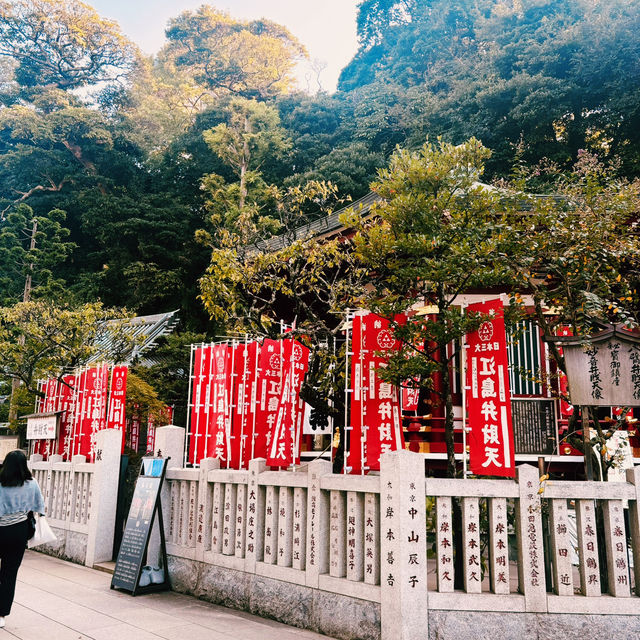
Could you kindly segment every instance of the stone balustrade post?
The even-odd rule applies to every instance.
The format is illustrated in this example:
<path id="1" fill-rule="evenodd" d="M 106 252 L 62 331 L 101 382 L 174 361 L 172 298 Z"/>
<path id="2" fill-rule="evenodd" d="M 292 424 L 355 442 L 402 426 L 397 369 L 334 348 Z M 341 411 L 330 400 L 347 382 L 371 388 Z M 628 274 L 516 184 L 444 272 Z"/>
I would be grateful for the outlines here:
<path id="1" fill-rule="evenodd" d="M 329 573 L 329 549 L 328 545 L 329 533 L 329 495 L 321 490 L 321 477 L 331 473 L 331 463 L 325 460 L 313 460 L 308 467 L 306 542 L 306 553 L 305 576 L 306 586 L 317 589 L 319 585 L 319 575 Z"/>
<path id="2" fill-rule="evenodd" d="M 156 435 L 154 453 L 155 457 L 170 458 L 166 470 L 179 468 L 183 467 L 185 445 L 185 428 L 171 425 L 156 428 Z M 161 552 L 158 522 L 155 522 L 150 537 L 147 555 L 149 565 L 158 566 Z M 171 495 L 168 483 L 165 479 L 161 492 L 161 499 L 165 537 L 169 529 L 171 510 Z"/>
<path id="3" fill-rule="evenodd" d="M 629 517 L 631 544 L 633 552 L 635 584 L 635 591 L 636 595 L 640 595 L 640 466 L 636 466 L 626 471 L 626 477 L 628 482 L 634 485 L 635 493 L 635 500 L 629 500 Z"/>
<path id="4" fill-rule="evenodd" d="M 418 454 L 405 451 L 395 451 L 381 456 L 380 487 L 381 593 L 381 640 L 422 640 L 428 637 L 427 546 L 426 541 L 426 508 L 424 458 Z"/>
<path id="5" fill-rule="evenodd" d="M 96 435 L 96 452 L 95 470 L 93 474 L 92 483 L 91 509 L 89 513 L 89 527 L 85 565 L 91 567 L 98 563 L 112 560 L 114 540 L 122 440 L 122 433 L 114 429 L 100 430 Z"/>
<path id="6" fill-rule="evenodd" d="M 213 492 L 209 488 L 208 477 L 209 471 L 220 468 L 220 459 L 206 458 L 200 462 L 196 508 L 196 558 L 199 562 L 204 560 L 204 553 L 210 550 L 211 546 L 211 524 L 210 519 L 211 515 Z M 163 515 L 166 508 L 170 515 L 170 503 L 165 507 L 163 502 Z M 168 529 L 165 526 L 165 533 Z"/>
<path id="7" fill-rule="evenodd" d="M 538 492 L 540 486 L 538 469 L 530 465 L 522 465 L 517 467 L 516 474 L 519 490 L 519 496 L 516 506 L 516 530 L 518 545 L 518 558 L 519 588 L 525 597 L 525 611 L 530 612 L 547 612 L 547 596 L 546 592 L 541 505 L 540 496 Z"/>

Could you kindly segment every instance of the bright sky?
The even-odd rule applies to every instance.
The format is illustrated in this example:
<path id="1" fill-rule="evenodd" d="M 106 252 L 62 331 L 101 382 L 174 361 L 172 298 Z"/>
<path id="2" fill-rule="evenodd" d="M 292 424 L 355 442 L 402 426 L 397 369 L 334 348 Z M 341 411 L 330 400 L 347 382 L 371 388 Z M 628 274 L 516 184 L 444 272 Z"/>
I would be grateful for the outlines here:
<path id="1" fill-rule="evenodd" d="M 122 31 L 146 53 L 155 53 L 164 43 L 164 30 L 169 19 L 186 10 L 194 10 L 202 4 L 209 4 L 226 11 L 233 17 L 246 19 L 267 18 L 286 26 L 307 48 L 311 59 L 325 62 L 327 66 L 320 76 L 324 91 L 334 92 L 341 69 L 349 62 L 356 50 L 356 7 L 360 0 L 211 0 L 207 3 L 206 0 L 84 0 L 103 16 L 115 20 L 120 24 Z M 305 89 L 309 77 L 309 89 L 316 91 L 315 76 L 302 69 L 299 73 L 301 88 Z"/>

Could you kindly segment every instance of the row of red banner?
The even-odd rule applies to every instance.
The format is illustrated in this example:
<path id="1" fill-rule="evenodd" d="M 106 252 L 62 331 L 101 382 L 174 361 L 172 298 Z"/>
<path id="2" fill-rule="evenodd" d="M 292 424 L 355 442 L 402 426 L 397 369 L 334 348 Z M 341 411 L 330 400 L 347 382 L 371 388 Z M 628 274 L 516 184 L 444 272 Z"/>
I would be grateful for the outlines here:
<path id="1" fill-rule="evenodd" d="M 294 339 L 275 340 L 267 339 L 262 342 L 236 341 L 196 346 L 193 349 L 188 462 L 197 464 L 206 457 L 218 458 L 224 468 L 245 469 L 252 458 L 266 458 L 268 466 L 287 467 L 300 462 L 300 438 L 304 416 L 304 404 L 300 398 L 300 391 L 309 365 L 309 349 Z"/>
<path id="2" fill-rule="evenodd" d="M 94 367 L 80 370 L 59 379 L 53 378 L 41 383 L 40 388 L 43 395 L 38 401 L 36 407 L 36 413 L 47 413 L 60 412 L 58 437 L 54 440 L 37 440 L 34 444 L 34 453 L 39 453 L 46 457 L 53 454 L 62 455 L 64 460 L 69 460 L 75 455 L 84 455 L 91 463 L 95 458 L 95 434 L 105 428 L 122 430 L 124 436 L 126 417 L 126 404 L 127 366 L 115 366 L 111 368 L 105 364 Z"/>
<path id="3" fill-rule="evenodd" d="M 399 401 L 398 388 L 380 378 L 382 372 L 392 354 L 400 349 L 400 343 L 394 338 L 390 322 L 372 313 L 355 314 L 352 323 L 350 422 L 345 450 L 345 473 L 359 474 L 380 469 L 380 456 L 387 452 L 405 448 L 401 421 L 402 410 L 416 411 L 418 406 L 418 389 L 408 388 L 402 389 L 402 408 Z M 467 313 L 485 316 L 485 320 L 477 330 L 466 336 L 467 353 L 465 406 L 469 428 L 469 460 L 471 472 L 477 475 L 515 477 L 514 447 L 503 302 L 499 298 L 467 306 Z M 405 317 L 397 317 L 396 322 L 403 323 L 409 320 Z"/>

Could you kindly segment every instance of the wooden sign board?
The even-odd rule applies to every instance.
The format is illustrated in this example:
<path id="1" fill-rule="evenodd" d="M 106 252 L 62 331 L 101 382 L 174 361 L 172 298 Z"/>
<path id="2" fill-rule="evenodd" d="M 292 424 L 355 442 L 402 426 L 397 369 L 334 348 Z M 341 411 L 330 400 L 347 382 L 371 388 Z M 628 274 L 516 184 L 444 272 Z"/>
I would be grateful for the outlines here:
<path id="1" fill-rule="evenodd" d="M 562 347 L 566 364 L 571 404 L 586 406 L 640 406 L 640 335 L 617 327 L 614 327 L 587 338 L 579 337 L 549 338 Z"/>
<path id="2" fill-rule="evenodd" d="M 170 589 L 160 494 L 165 475 L 168 458 L 144 458 L 135 489 L 116 563 L 111 585 L 112 589 L 116 588 L 130 591 L 134 595 Z M 162 553 L 162 564 L 163 580 L 141 586 L 141 574 L 146 561 L 147 550 L 154 520 L 157 516 L 158 520 Z"/>

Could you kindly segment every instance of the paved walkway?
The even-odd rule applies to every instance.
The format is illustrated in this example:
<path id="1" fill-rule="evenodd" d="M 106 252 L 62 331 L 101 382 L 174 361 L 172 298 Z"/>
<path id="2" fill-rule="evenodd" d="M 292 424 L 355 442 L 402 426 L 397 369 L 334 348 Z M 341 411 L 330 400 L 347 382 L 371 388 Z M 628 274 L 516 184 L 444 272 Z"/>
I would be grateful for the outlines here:
<path id="1" fill-rule="evenodd" d="M 169 640 L 288 640 L 328 640 L 328 637 L 200 601 L 195 598 L 169 592 L 132 597 L 128 594 L 110 589 L 111 575 L 37 553 L 29 550 L 20 569 L 14 605 L 4 630 L 0 629 L 0 640 L 13 637 L 28 640 L 149 640 L 161 638 Z"/>

